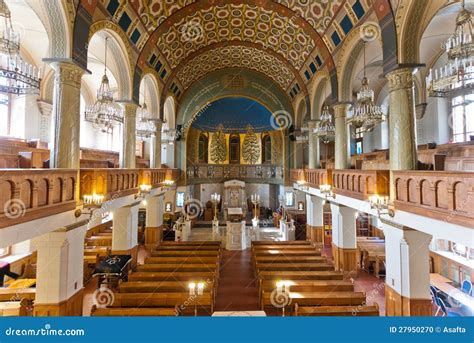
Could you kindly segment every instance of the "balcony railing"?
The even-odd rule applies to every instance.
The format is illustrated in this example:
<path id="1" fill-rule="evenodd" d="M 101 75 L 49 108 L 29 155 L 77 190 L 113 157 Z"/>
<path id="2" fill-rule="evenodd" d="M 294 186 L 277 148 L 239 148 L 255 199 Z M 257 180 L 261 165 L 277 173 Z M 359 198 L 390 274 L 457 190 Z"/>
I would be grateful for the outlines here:
<path id="1" fill-rule="evenodd" d="M 77 170 L 61 169 L 2 169 L 0 173 L 0 228 L 2 228 L 13 225 L 75 209 L 76 205 L 75 190 L 77 179 Z"/>
<path id="2" fill-rule="evenodd" d="M 305 181 L 305 185 L 317 188 L 323 184 L 332 184 L 332 171 L 324 169 L 292 169 L 290 173 L 290 178 L 292 182 L 296 182 Z"/>
<path id="3" fill-rule="evenodd" d="M 383 196 L 389 194 L 389 171 L 371 170 L 356 170 L 348 169 L 346 170 L 333 170 L 333 189 L 336 194 L 346 195 L 352 197 L 362 200 L 366 200 L 371 195 L 375 194 Z"/>
<path id="4" fill-rule="evenodd" d="M 245 165 L 239 164 L 223 165 L 195 164 L 187 168 L 187 179 L 188 183 L 212 183 L 221 182 L 232 179 L 237 179 L 252 183 L 262 183 L 283 184 L 283 166 L 269 165 L 265 164 L 261 165 Z"/>
<path id="5" fill-rule="evenodd" d="M 474 227 L 474 181 L 474 173 L 467 172 L 419 171 L 395 171 L 393 174 L 395 187 L 396 191 L 394 205 L 398 209 L 426 216 L 429 216 L 439 220 L 443 220 L 465 226 Z"/>
<path id="6" fill-rule="evenodd" d="M 81 169 L 80 174 L 80 188 L 81 198 L 85 195 L 97 194 L 104 195 L 106 200 L 137 193 L 139 185 L 144 184 L 150 185 L 154 188 L 164 184 L 165 180 L 176 181 L 179 177 L 179 169 L 127 169 L 103 168 L 101 169 Z"/>

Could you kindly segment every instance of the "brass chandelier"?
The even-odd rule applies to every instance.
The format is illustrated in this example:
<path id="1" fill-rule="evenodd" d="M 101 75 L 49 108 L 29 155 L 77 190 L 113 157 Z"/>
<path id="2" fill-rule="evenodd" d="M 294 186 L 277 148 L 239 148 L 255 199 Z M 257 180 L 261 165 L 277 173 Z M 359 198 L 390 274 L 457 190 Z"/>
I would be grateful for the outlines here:
<path id="1" fill-rule="evenodd" d="M 119 104 L 116 103 L 113 97 L 113 93 L 110 88 L 109 80 L 107 76 L 107 57 L 108 37 L 106 37 L 105 42 L 104 74 L 102 78 L 101 84 L 97 92 L 97 101 L 92 105 L 86 106 L 85 113 L 85 120 L 93 123 L 99 126 L 103 132 L 109 132 L 118 124 L 123 123 L 123 111 Z"/>
<path id="2" fill-rule="evenodd" d="M 3 25 L 0 24 L 0 93 L 17 95 L 30 94 L 39 94 L 41 79 L 41 72 L 39 68 L 23 61 L 20 55 L 20 36 L 14 30 L 11 21 L 11 13 L 4 0 L 0 0 L 0 20 L 3 20 Z"/>
<path id="3" fill-rule="evenodd" d="M 466 9 L 463 1 L 461 10 L 456 19 L 456 27 L 454 32 L 446 41 L 444 45 L 448 58 L 448 63 L 444 66 L 434 70 L 430 69 L 429 73 L 426 79 L 428 92 L 431 97 L 454 97 L 466 95 L 472 93 L 474 89 L 474 41 L 472 17 L 472 13 Z"/>

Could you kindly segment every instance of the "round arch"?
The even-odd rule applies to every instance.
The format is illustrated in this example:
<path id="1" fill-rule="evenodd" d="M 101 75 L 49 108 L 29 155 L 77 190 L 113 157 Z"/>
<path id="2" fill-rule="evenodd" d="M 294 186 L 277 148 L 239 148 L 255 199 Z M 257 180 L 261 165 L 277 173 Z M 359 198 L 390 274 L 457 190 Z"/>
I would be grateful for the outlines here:
<path id="1" fill-rule="evenodd" d="M 372 23 L 370 23 L 372 32 L 376 32 L 376 39 L 371 40 L 363 38 L 364 34 L 364 30 L 367 30 L 366 26 L 362 25 L 351 32 L 346 39 L 341 50 L 341 54 L 338 60 L 337 69 L 339 71 L 338 80 L 338 100 L 342 102 L 348 102 L 352 101 L 353 77 L 356 71 L 356 67 L 361 57 L 364 47 L 364 41 L 366 44 L 366 50 L 379 51 L 382 53 L 376 61 L 383 60 L 383 48 L 380 30 L 379 26 Z M 367 56 L 373 56 L 373 54 L 368 53 Z"/>
<path id="2" fill-rule="evenodd" d="M 143 75 L 140 83 L 140 87 L 139 104 L 142 105 L 145 100 L 150 113 L 151 113 L 154 118 L 161 118 L 160 109 L 160 89 L 159 84 L 154 74 L 148 73 Z"/>
<path id="3" fill-rule="evenodd" d="M 133 97 L 132 90 L 132 78 L 131 59 L 127 48 L 128 42 L 118 32 L 113 23 L 109 23 L 106 25 L 100 22 L 96 22 L 91 28 L 88 44 L 88 61 L 90 55 L 96 53 L 92 51 L 94 45 L 93 43 L 97 36 L 103 39 L 105 45 L 105 39 L 108 38 L 108 62 L 107 60 L 108 67 L 117 80 L 118 88 L 118 100 L 130 101 Z M 103 53 L 102 56 L 95 56 L 98 58 L 103 59 Z"/>

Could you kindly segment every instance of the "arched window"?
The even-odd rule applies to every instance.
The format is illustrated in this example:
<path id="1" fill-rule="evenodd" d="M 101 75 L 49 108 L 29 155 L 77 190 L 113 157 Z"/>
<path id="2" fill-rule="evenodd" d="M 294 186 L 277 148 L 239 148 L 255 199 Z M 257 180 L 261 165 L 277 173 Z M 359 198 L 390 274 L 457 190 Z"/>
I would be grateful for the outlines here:
<path id="1" fill-rule="evenodd" d="M 208 137 L 205 133 L 201 133 L 199 137 L 198 150 L 198 161 L 201 163 L 208 163 Z"/>
<path id="2" fill-rule="evenodd" d="M 240 162 L 240 136 L 237 134 L 233 134 L 230 136 L 229 145 L 229 163 L 234 164 L 239 164 Z"/>
<path id="3" fill-rule="evenodd" d="M 452 99 L 453 127 L 453 142 L 462 142 L 474 140 L 474 117 L 470 114 L 474 113 L 474 94 L 470 94 L 468 95 L 455 97 Z"/>
<path id="4" fill-rule="evenodd" d="M 262 141 L 262 163 L 271 163 L 272 157 L 271 143 L 271 139 L 270 135 L 266 134 L 268 135 L 264 135 Z"/>

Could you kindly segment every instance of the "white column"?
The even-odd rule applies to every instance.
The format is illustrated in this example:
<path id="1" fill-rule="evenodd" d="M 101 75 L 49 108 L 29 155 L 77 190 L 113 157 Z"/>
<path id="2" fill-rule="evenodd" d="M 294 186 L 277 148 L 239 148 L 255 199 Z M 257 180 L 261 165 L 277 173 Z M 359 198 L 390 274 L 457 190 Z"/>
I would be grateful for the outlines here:
<path id="1" fill-rule="evenodd" d="M 35 316 L 53 316 L 74 315 L 78 316 L 82 315 L 83 267 L 84 245 L 84 239 L 88 224 L 84 221 L 77 224 L 65 227 L 38 237 L 33 240 L 37 250 L 37 272 L 35 308 L 34 310 Z"/>
<path id="2" fill-rule="evenodd" d="M 151 249 L 159 245 L 161 241 L 162 237 L 162 233 L 164 205 L 163 204 L 164 194 L 147 198 L 146 213 L 145 243 L 146 247 Z"/>
<path id="3" fill-rule="evenodd" d="M 325 202 L 325 199 L 316 196 L 312 196 L 311 198 L 312 206 L 312 226 L 317 227 L 323 227 L 324 223 L 324 219 L 323 215 Z"/>
<path id="4" fill-rule="evenodd" d="M 332 229 L 333 255 L 336 269 L 347 272 L 357 272 L 356 248 L 357 249 L 355 216 L 357 211 L 349 207 L 344 206 L 331 203 L 332 221 Z"/>
<path id="5" fill-rule="evenodd" d="M 405 227 L 385 222 L 382 223 L 385 237 L 386 263 L 386 315 L 401 316 L 431 315 L 431 299 L 429 291 L 430 280 L 429 269 L 429 247 L 432 237 L 431 235 Z"/>
<path id="6" fill-rule="evenodd" d="M 305 195 L 306 199 L 306 223 L 309 227 L 313 226 L 313 204 L 312 197 L 309 193 Z"/>
<path id="7" fill-rule="evenodd" d="M 151 141 L 151 145 L 150 164 L 151 168 L 161 168 L 161 149 L 162 151 L 161 142 L 162 136 L 161 132 L 162 128 L 162 122 L 163 121 L 159 120 L 155 122 L 156 131 L 154 136 Z"/>
<path id="8" fill-rule="evenodd" d="M 46 59 L 45 61 L 50 63 L 55 72 L 54 77 L 53 109 L 52 124 L 52 130 L 50 168 L 64 168 L 75 169 L 79 168 L 80 158 L 80 95 L 81 81 L 84 70 L 80 67 L 71 61 L 67 60 Z"/>
<path id="9" fill-rule="evenodd" d="M 138 106 L 135 103 L 127 102 L 122 103 L 124 114 L 124 122 L 122 130 L 122 139 L 119 160 L 120 168 L 126 168 L 131 169 L 135 168 L 136 164 L 136 111 Z"/>
<path id="10" fill-rule="evenodd" d="M 309 155 L 308 162 L 308 168 L 313 169 L 320 168 L 320 144 L 319 139 L 315 133 L 314 134 L 313 130 L 316 126 L 316 120 L 310 120 L 312 121 L 308 121 L 308 126 L 309 130 L 308 137 L 308 151 Z"/>
<path id="11" fill-rule="evenodd" d="M 339 103 L 334 105 L 335 127 L 335 169 L 345 169 L 349 168 L 350 164 L 350 136 L 348 133 L 348 126 L 346 122 L 347 114 L 349 103 Z"/>
<path id="12" fill-rule="evenodd" d="M 133 204 L 113 210 L 113 219 L 112 242 L 112 254 L 126 254 L 132 256 L 132 266 L 136 265 L 137 254 L 138 250 L 138 212 L 140 201 Z"/>

